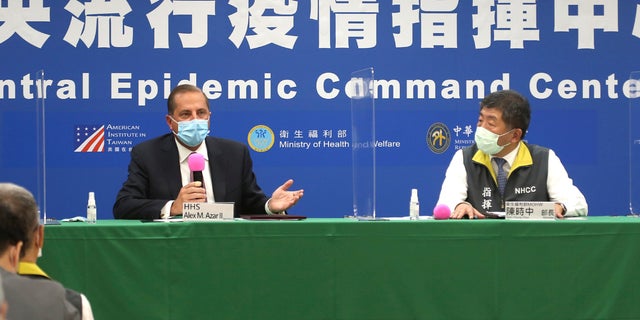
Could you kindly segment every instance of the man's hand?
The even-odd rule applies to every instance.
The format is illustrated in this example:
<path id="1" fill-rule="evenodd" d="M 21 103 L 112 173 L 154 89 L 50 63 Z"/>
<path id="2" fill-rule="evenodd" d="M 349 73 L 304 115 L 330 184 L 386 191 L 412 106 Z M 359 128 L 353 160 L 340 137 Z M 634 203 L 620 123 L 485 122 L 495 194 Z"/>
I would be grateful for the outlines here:
<path id="1" fill-rule="evenodd" d="M 466 216 L 470 219 L 483 219 L 486 217 L 472 206 L 472 205 L 467 202 L 463 202 L 459 204 L 455 207 L 455 208 L 451 214 L 450 218 L 453 219 L 461 219 L 465 217 Z"/>
<path id="2" fill-rule="evenodd" d="M 201 185 L 203 184 L 199 181 L 195 181 L 187 184 L 181 188 L 177 198 L 176 198 L 171 207 L 170 212 L 170 216 L 178 215 L 182 214 L 183 202 L 206 202 L 206 191 Z"/>
<path id="3" fill-rule="evenodd" d="M 563 204 L 559 203 L 555 203 L 554 212 L 555 210 L 555 217 L 559 219 L 564 219 L 564 215 L 566 214 L 566 208 Z"/>
<path id="4" fill-rule="evenodd" d="M 269 202 L 269 210 L 272 212 L 281 212 L 286 210 L 296 204 L 299 199 L 303 197 L 304 193 L 304 190 L 288 191 L 288 190 L 292 185 L 294 181 L 292 179 L 288 179 L 284 184 L 279 187 L 273 192 L 272 197 Z"/>

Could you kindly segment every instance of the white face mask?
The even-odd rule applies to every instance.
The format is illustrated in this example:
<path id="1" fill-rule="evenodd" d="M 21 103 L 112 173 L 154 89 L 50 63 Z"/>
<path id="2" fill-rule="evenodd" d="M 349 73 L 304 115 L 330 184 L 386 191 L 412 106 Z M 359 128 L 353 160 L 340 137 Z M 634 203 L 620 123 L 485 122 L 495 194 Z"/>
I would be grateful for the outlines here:
<path id="1" fill-rule="evenodd" d="M 510 142 L 502 146 L 498 145 L 498 139 L 503 136 L 513 131 L 513 129 L 501 135 L 496 134 L 482 127 L 477 127 L 475 134 L 475 141 L 477 145 L 478 149 L 489 155 L 494 155 L 502 151 L 504 147 L 509 146 Z"/>

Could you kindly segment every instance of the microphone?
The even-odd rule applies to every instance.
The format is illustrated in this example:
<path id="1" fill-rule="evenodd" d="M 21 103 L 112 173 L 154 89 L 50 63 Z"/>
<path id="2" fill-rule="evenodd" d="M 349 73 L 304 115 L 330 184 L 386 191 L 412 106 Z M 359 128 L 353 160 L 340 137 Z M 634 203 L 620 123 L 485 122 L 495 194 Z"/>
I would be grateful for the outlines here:
<path id="1" fill-rule="evenodd" d="M 447 205 L 443 204 L 438 204 L 434 207 L 433 211 L 433 215 L 434 219 L 439 220 L 449 219 L 451 211 L 449 207 Z"/>
<path id="2" fill-rule="evenodd" d="M 191 153 L 188 158 L 188 165 L 191 172 L 193 181 L 200 181 L 203 188 L 204 186 L 204 181 L 202 172 L 205 166 L 205 160 L 202 154 L 196 153 Z"/>

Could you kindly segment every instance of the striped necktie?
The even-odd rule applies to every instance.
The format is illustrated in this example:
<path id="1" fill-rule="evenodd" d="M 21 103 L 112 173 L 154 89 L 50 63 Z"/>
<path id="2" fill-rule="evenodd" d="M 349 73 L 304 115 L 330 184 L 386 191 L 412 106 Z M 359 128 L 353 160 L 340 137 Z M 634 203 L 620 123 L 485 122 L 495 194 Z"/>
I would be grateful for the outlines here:
<path id="1" fill-rule="evenodd" d="M 493 160 L 497 165 L 497 177 L 498 187 L 500 191 L 501 194 L 504 194 L 504 189 L 506 184 L 507 178 L 507 173 L 504 169 L 504 164 L 506 163 L 506 159 L 494 157 Z"/>

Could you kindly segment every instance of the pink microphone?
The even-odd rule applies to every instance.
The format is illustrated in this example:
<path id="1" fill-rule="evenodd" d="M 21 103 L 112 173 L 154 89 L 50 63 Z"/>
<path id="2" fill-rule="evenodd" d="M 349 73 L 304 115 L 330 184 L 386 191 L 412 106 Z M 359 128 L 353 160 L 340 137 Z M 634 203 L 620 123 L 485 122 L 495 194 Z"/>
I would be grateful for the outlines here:
<path id="1" fill-rule="evenodd" d="M 202 172 L 205 167 L 205 160 L 202 154 L 196 153 L 191 153 L 188 158 L 188 165 L 193 177 L 193 181 L 200 181 L 202 186 L 204 186 L 204 181 Z"/>
<path id="2" fill-rule="evenodd" d="M 438 204 L 434 207 L 433 211 L 433 215 L 434 219 L 438 220 L 449 219 L 451 211 L 449 207 L 447 205 L 443 204 Z"/>

